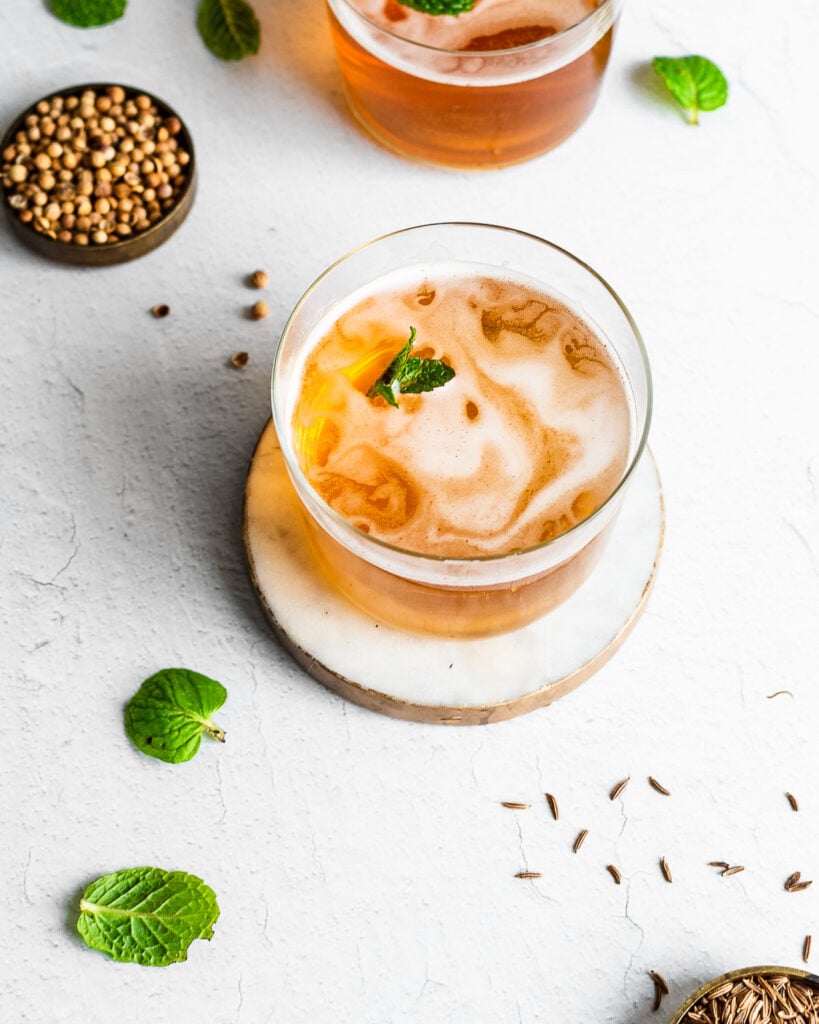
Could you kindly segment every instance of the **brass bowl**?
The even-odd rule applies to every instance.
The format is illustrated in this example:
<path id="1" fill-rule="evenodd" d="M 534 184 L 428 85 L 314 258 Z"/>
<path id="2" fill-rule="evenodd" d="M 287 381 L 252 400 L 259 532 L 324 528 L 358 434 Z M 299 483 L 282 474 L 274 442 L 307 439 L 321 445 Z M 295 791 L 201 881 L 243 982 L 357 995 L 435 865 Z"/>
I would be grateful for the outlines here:
<path id="1" fill-rule="evenodd" d="M 184 222 L 193 204 L 196 188 L 196 172 L 193 142 L 185 123 L 171 106 L 147 90 L 121 85 L 128 100 L 140 95 L 148 96 L 163 118 L 176 117 L 182 126 L 177 136 L 180 144 L 191 156 L 186 168 L 186 178 L 172 208 L 146 229 L 130 237 L 103 244 L 83 246 L 51 238 L 36 231 L 32 226 L 21 221 L 18 214 L 9 203 L 10 193 L 3 192 L 3 203 L 13 232 L 28 246 L 48 258 L 73 265 L 104 266 L 125 262 L 147 254 L 165 242 Z M 76 85 L 60 89 L 39 98 L 18 116 L 5 134 L 0 145 L 0 153 L 13 143 L 17 132 L 23 129 L 26 117 L 35 112 L 37 104 L 44 100 L 49 101 L 58 96 L 78 95 L 89 89 L 99 92 L 121 83 L 101 82 Z"/>
<path id="2" fill-rule="evenodd" d="M 819 989 L 819 976 L 802 969 L 779 966 L 761 966 L 744 968 L 723 974 L 709 981 L 702 986 L 688 998 L 671 1019 L 670 1024 L 682 1024 L 687 1013 L 701 1000 L 709 995 L 725 983 L 740 980 L 744 978 L 753 976 L 774 977 L 786 977 L 793 980 L 797 980 Z"/>

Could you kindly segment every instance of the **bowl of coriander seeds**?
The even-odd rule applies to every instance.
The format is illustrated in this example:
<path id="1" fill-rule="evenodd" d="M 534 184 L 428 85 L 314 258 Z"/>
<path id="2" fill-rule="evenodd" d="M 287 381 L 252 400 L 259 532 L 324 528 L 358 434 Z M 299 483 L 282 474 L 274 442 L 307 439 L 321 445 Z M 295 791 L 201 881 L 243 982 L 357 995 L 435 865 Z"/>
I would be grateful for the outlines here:
<path id="1" fill-rule="evenodd" d="M 804 970 L 777 966 L 762 966 L 741 969 L 720 976 L 705 984 L 691 996 L 672 1018 L 670 1024 L 778 1024 L 787 1020 L 791 1024 L 815 1024 L 819 1019 L 819 977 Z"/>
<path id="2" fill-rule="evenodd" d="M 119 84 L 93 83 L 64 88 L 37 101 L 15 120 L 0 143 L 0 174 L 4 203 L 11 227 L 21 240 L 45 256 L 67 263 L 99 266 L 128 261 L 150 252 L 169 238 L 185 219 L 193 203 L 196 183 L 194 149 L 187 127 L 168 104 L 144 90 Z"/>

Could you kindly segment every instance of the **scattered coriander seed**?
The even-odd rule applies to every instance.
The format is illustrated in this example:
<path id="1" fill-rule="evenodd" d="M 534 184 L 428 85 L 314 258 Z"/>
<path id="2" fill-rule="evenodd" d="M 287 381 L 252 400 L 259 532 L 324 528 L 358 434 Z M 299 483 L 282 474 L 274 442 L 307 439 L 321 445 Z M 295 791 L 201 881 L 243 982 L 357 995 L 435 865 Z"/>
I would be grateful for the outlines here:
<path id="1" fill-rule="evenodd" d="M 243 368 L 248 363 L 249 357 L 248 353 L 244 351 L 236 351 L 230 358 L 229 362 L 232 367 L 239 369 Z"/>
<path id="2" fill-rule="evenodd" d="M 165 304 L 159 304 L 152 307 L 151 312 L 155 318 L 162 318 L 167 317 L 170 313 L 170 307 Z"/>
<path id="3" fill-rule="evenodd" d="M 266 288 L 268 284 L 268 274 L 263 270 L 255 270 L 250 277 L 250 283 L 253 288 L 260 289 Z"/>
<path id="4" fill-rule="evenodd" d="M 254 320 L 260 320 L 266 318 L 269 313 L 269 307 L 267 303 L 263 301 L 257 301 L 251 308 L 251 315 Z"/>

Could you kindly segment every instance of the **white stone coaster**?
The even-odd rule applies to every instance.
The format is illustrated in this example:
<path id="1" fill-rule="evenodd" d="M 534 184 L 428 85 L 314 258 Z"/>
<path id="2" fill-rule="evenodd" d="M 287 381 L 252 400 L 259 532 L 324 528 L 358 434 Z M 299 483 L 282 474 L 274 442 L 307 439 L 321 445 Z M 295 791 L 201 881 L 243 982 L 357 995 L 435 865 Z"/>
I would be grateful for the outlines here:
<path id="1" fill-rule="evenodd" d="M 272 422 L 268 422 L 253 456 L 246 485 L 244 536 L 252 580 L 263 608 L 283 645 L 314 678 L 343 697 L 376 711 L 404 719 L 443 724 L 480 724 L 507 719 L 547 705 L 587 679 L 613 655 L 635 624 L 654 581 L 663 541 L 664 513 L 661 487 L 653 457 L 647 450 L 634 475 L 605 552 L 591 576 L 570 599 L 543 618 L 519 630 L 488 638 L 452 639 L 414 635 L 374 621 L 331 587 L 317 566 L 307 540 L 302 512 L 288 477 Z"/>

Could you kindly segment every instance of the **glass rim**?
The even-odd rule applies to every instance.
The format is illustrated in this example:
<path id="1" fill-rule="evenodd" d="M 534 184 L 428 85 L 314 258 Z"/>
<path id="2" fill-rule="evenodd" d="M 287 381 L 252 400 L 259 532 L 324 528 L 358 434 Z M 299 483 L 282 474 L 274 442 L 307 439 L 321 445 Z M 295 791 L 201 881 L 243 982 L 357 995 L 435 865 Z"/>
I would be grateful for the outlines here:
<path id="1" fill-rule="evenodd" d="M 272 414 L 274 426 L 288 470 L 311 495 L 327 516 L 344 531 L 349 531 L 367 544 L 392 553 L 413 558 L 424 564 L 468 565 L 499 562 L 540 552 L 560 543 L 600 517 L 623 491 L 634 472 L 646 447 L 653 410 L 653 384 L 648 355 L 640 332 L 628 309 L 615 291 L 602 276 L 587 263 L 564 248 L 535 234 L 514 228 L 482 222 L 460 221 L 444 221 L 419 224 L 385 233 L 352 249 L 328 266 L 303 293 L 290 314 L 281 333 L 274 358 L 271 379 Z M 287 424 L 283 424 L 275 397 L 275 389 L 284 341 L 300 310 L 319 285 L 339 267 L 358 254 L 387 240 L 425 229 L 452 227 L 499 231 L 538 243 L 566 257 L 597 280 L 614 300 L 623 314 L 636 341 L 646 381 L 646 402 L 645 421 L 634 453 L 615 488 L 595 511 L 557 536 L 530 546 L 499 553 L 456 557 L 427 553 L 400 546 L 365 533 L 327 504 L 308 480 L 289 445 L 282 440 L 287 436 Z"/>
<path id="2" fill-rule="evenodd" d="M 620 0 L 602 0 L 598 7 L 591 11 L 580 20 L 567 28 L 553 34 L 523 45 L 493 50 L 478 50 L 452 49 L 445 47 L 435 46 L 403 36 L 389 28 L 375 21 L 355 6 L 353 0 L 327 0 L 328 5 L 332 8 L 333 2 L 342 5 L 351 11 L 353 15 L 387 36 L 401 43 L 438 55 L 487 58 L 531 52 L 539 48 L 546 49 L 570 37 L 574 34 L 580 36 L 589 23 L 600 18 L 619 4 Z"/>

